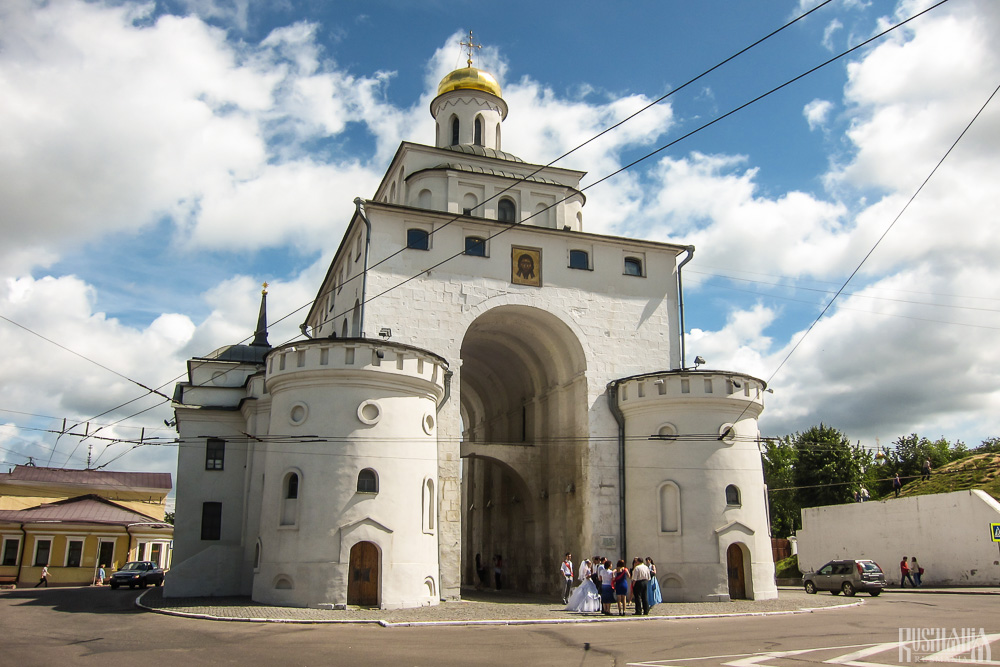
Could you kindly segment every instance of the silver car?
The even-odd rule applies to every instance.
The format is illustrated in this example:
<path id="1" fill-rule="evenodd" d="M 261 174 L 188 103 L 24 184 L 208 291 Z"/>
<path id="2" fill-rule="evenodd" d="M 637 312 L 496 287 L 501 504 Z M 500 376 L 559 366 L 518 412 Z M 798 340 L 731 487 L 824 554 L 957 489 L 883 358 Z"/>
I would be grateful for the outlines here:
<path id="1" fill-rule="evenodd" d="M 803 574 L 803 580 L 805 591 L 810 594 L 814 594 L 819 590 L 826 590 L 837 596 L 841 591 L 847 596 L 854 596 L 857 591 L 867 592 L 872 596 L 878 596 L 886 586 L 885 576 L 878 564 L 870 560 L 861 560 L 848 559 L 831 561 L 814 572 Z"/>

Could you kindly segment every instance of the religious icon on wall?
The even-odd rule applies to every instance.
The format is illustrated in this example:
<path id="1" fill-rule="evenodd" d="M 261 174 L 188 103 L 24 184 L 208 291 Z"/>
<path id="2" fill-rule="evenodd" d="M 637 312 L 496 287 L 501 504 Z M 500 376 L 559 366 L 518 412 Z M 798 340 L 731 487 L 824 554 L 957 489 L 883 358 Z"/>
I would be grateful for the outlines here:
<path id="1" fill-rule="evenodd" d="M 511 282 L 514 284 L 541 287 L 541 249 L 512 246 Z"/>

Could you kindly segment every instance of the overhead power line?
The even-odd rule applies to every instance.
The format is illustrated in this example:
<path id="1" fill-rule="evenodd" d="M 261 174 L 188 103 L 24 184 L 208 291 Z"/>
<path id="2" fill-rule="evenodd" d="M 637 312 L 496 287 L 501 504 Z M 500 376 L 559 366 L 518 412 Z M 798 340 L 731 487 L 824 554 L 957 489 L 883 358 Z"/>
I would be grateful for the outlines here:
<path id="1" fill-rule="evenodd" d="M 760 95 L 672 141 L 667 143 L 618 169 L 580 190 L 585 191 L 600 184 L 654 156 L 701 131 L 769 96 L 855 51 L 867 45 L 928 12 L 948 2 L 948 0 L 941 1 L 884 30 L 855 46 L 848 49 L 776 87 Z M 827 0 L 804 14 L 718 64 L 702 74 L 660 98 L 640 111 L 593 137 L 576 148 L 550 162 L 547 166 L 552 164 L 605 133 L 611 130 L 698 79 L 772 36 L 831 1 Z M 365 304 L 392 291 L 414 279 L 418 276 L 464 254 L 460 252 L 430 267 L 423 269 L 416 274 L 381 292 L 366 299 Z M 489 240 L 515 227 L 520 226 L 543 211 L 539 211 L 512 225 L 491 235 Z M 311 301 L 273 322 L 275 324 L 287 318 L 314 303 Z M 156 393 L 167 401 L 171 399 L 158 391 L 137 383 L 149 393 Z M 117 423 L 134 417 L 156 407 L 162 403 L 124 418 Z M 562 199 L 547 207 L 545 211 L 566 200 Z M 459 220 L 461 216 L 456 216 L 446 224 Z M 349 311 L 343 311 L 334 317 L 342 316 Z M 533 173 L 536 173 L 546 167 L 541 167 Z M 360 273 L 350 279 L 361 277 Z M 129 404 L 125 403 L 114 410 Z M 249 335 L 243 342 L 250 339 Z M 369 270 L 379 265 L 375 264 Z M 183 377 L 182 375 L 172 381 Z M 160 387 L 166 386 L 169 382 Z M 389 259 L 385 258 L 383 262 Z"/>

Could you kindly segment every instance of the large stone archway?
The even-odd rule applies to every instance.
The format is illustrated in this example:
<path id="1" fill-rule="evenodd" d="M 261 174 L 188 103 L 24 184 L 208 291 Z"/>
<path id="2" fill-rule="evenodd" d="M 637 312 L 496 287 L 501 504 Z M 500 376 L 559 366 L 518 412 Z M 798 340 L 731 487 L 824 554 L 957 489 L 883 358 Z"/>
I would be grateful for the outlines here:
<path id="1" fill-rule="evenodd" d="M 583 531 L 583 502 L 588 436 L 588 408 L 585 355 L 579 340 L 567 325 L 550 312 L 523 305 L 501 305 L 482 314 L 468 328 L 462 344 L 460 403 L 463 426 L 463 581 L 467 586 L 476 582 L 475 555 L 480 554 L 492 577 L 493 557 L 503 555 L 503 586 L 523 591 L 548 592 L 559 583 L 558 566 L 565 551 L 579 552 Z"/>

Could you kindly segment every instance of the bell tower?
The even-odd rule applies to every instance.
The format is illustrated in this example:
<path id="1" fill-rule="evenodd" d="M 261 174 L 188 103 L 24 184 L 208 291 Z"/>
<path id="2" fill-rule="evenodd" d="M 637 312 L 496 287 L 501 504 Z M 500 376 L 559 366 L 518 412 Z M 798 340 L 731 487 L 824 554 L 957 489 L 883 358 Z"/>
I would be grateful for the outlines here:
<path id="1" fill-rule="evenodd" d="M 501 151 L 501 124 L 508 112 L 507 104 L 502 98 L 500 85 L 490 73 L 473 67 L 472 51 L 482 45 L 474 44 L 471 30 L 467 41 L 460 44 L 468 49 L 467 66 L 453 71 L 443 78 L 438 87 L 438 95 L 431 101 L 430 110 L 436 124 L 435 145 L 440 148 L 462 145 L 476 146 Z"/>

